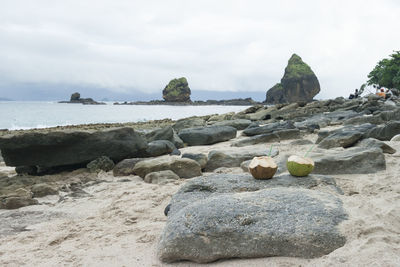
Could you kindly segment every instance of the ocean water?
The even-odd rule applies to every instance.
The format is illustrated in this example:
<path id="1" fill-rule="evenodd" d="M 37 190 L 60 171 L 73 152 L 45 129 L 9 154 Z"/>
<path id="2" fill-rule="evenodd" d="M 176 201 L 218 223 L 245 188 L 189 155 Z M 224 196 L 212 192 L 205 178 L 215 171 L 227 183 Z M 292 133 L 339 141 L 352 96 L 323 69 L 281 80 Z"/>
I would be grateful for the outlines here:
<path id="1" fill-rule="evenodd" d="M 12 130 L 21 129 L 42 128 L 58 126 L 73 125 L 95 123 L 119 123 L 155 120 L 169 118 L 174 120 L 196 115 L 199 116 L 213 114 L 221 114 L 234 111 L 235 112 L 241 111 L 247 108 L 246 106 L 173 106 L 159 105 L 155 106 L 147 105 L 112 105 L 112 103 L 107 103 L 107 105 L 97 105 L 65 104 L 54 102 L 29 102 L 5 101 L 0 103 L 0 129 L 7 129 Z"/>

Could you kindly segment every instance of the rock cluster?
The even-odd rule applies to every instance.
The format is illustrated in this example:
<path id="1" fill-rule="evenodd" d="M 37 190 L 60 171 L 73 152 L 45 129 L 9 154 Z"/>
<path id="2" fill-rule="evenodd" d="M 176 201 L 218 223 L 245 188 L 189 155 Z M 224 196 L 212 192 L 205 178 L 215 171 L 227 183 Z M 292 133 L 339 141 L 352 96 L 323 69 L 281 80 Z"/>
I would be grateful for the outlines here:
<path id="1" fill-rule="evenodd" d="M 107 103 L 102 102 L 98 102 L 94 100 L 91 98 L 82 98 L 80 97 L 80 93 L 76 92 L 72 94 L 70 98 L 70 101 L 60 101 L 57 103 L 77 103 L 87 105 L 104 105 Z"/>
<path id="2" fill-rule="evenodd" d="M 281 80 L 281 82 L 275 85 L 267 91 L 266 98 L 266 103 L 269 104 L 289 103 L 302 102 L 308 102 L 312 101 L 313 97 L 319 93 L 320 89 L 319 81 L 314 73 L 308 65 L 302 61 L 302 60 L 297 54 L 293 54 L 289 60 L 284 75 Z"/>

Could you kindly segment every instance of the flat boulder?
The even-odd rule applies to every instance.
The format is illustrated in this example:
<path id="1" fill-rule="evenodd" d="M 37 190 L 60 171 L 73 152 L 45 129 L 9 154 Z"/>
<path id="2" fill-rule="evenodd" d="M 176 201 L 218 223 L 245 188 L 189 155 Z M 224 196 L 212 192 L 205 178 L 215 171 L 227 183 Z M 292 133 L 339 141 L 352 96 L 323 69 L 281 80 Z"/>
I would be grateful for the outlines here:
<path id="1" fill-rule="evenodd" d="M 173 126 L 166 126 L 166 127 L 158 129 L 156 129 L 145 134 L 145 136 L 148 142 L 150 142 L 158 140 L 167 140 L 171 142 L 178 148 L 182 148 L 183 146 L 183 142 L 176 133 L 172 127 Z"/>
<path id="2" fill-rule="evenodd" d="M 200 153 L 184 153 L 182 156 L 182 158 L 188 158 L 196 161 L 201 167 L 201 169 L 204 169 L 206 166 L 208 159 L 207 155 Z"/>
<path id="3" fill-rule="evenodd" d="M 273 157 L 279 154 L 279 152 L 277 149 L 273 149 L 271 155 L 269 155 L 269 151 L 266 149 L 262 149 L 258 148 L 256 149 L 252 147 L 246 148 L 240 148 L 232 147 L 232 148 L 221 150 L 214 150 L 210 151 L 208 155 L 208 159 L 206 167 L 206 171 L 212 171 L 218 168 L 223 167 L 240 167 L 241 163 L 248 160 L 255 158 L 253 157 L 265 156 L 269 156 Z"/>
<path id="4" fill-rule="evenodd" d="M 376 147 L 382 149 L 383 153 L 392 154 L 396 153 L 396 150 L 392 147 L 388 145 L 384 142 L 373 138 L 368 138 L 362 140 L 355 145 L 356 147 L 360 147 L 369 148 Z"/>
<path id="5" fill-rule="evenodd" d="M 167 140 L 156 140 L 149 143 L 148 144 L 146 151 L 147 156 L 152 157 L 160 156 L 163 155 L 168 154 L 175 150 L 176 149 L 175 145 L 171 142 Z"/>
<path id="6" fill-rule="evenodd" d="M 374 128 L 369 131 L 366 135 L 368 137 L 374 138 L 383 141 L 388 141 L 392 139 L 396 135 L 400 134 L 400 121 L 393 121 L 389 122 L 385 125 Z"/>
<path id="7" fill-rule="evenodd" d="M 325 149 L 327 149 L 335 147 L 341 147 L 345 148 L 349 147 L 353 145 L 359 140 L 363 137 L 363 133 L 356 131 L 341 131 L 339 132 L 335 132 L 329 135 L 322 140 L 318 145 L 318 147 Z"/>
<path id="8" fill-rule="evenodd" d="M 314 160 L 315 165 L 313 173 L 318 174 L 362 174 L 375 173 L 386 169 L 386 161 L 382 149 L 378 148 L 353 147 L 346 149 L 337 149 L 321 150 L 315 151 L 309 154 L 309 157 Z"/>
<path id="9" fill-rule="evenodd" d="M 237 131 L 236 129 L 230 126 L 208 126 L 210 127 L 194 128 L 190 128 L 181 130 L 178 135 L 182 139 L 184 143 L 188 144 L 189 146 L 200 145 L 209 145 L 229 140 L 236 137 Z"/>
<path id="10" fill-rule="evenodd" d="M 136 164 L 141 161 L 145 160 L 147 158 L 132 158 L 128 159 L 125 159 L 116 164 L 114 168 L 113 169 L 113 176 L 117 177 L 120 176 L 126 176 L 133 175 L 135 174 L 133 170 Z"/>
<path id="11" fill-rule="evenodd" d="M 293 125 L 293 123 L 289 121 L 284 121 L 286 122 L 280 122 L 270 123 L 262 126 L 250 128 L 245 129 L 242 134 L 246 136 L 251 136 L 263 134 L 271 133 L 275 131 L 289 129 L 293 129 L 297 128 Z"/>
<path id="12" fill-rule="evenodd" d="M 211 125 L 216 126 L 230 126 L 235 128 L 238 130 L 242 130 L 248 127 L 251 123 L 251 121 L 246 119 L 236 119 L 232 120 L 226 120 L 217 122 Z"/>
<path id="13" fill-rule="evenodd" d="M 86 164 L 102 156 L 106 156 L 116 162 L 126 158 L 136 157 L 142 155 L 147 146 L 146 141 L 133 129 L 129 127 L 122 127 L 103 130 L 86 130 L 77 128 L 61 130 L 49 130 L 25 131 L 8 134 L 0 136 L 0 148 L 6 165 L 11 166 L 37 166 L 50 167 L 57 166 Z"/>
<path id="14" fill-rule="evenodd" d="M 220 259 L 237 258 L 250 258 L 276 256 L 311 258 L 323 256 L 344 245 L 346 240 L 338 230 L 338 224 L 348 218 L 337 193 L 329 189 L 335 186 L 334 179 L 326 177 L 312 175 L 301 179 L 295 178 L 288 175 L 281 175 L 269 180 L 256 180 L 249 174 L 238 175 L 228 174 L 219 174 L 206 177 L 194 178 L 183 186 L 173 197 L 169 206 L 168 220 L 161 237 L 158 248 L 158 257 L 165 262 L 172 262 L 186 260 L 202 263 L 212 262 Z M 324 192 L 308 189 L 309 188 L 327 188 Z"/>
<path id="15" fill-rule="evenodd" d="M 133 170 L 133 172 L 143 178 L 149 173 L 167 170 L 171 170 L 181 178 L 190 178 L 202 175 L 200 165 L 195 161 L 191 159 L 187 158 L 181 158 L 174 156 L 165 156 L 167 157 L 162 157 L 141 161 L 136 164 Z"/>

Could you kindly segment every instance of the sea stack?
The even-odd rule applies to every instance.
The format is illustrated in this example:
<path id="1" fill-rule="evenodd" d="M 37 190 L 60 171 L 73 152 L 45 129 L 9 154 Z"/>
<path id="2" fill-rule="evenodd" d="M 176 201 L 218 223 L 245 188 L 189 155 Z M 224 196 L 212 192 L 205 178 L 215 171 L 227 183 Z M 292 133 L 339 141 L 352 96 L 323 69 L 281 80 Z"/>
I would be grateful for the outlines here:
<path id="1" fill-rule="evenodd" d="M 191 102 L 190 96 L 191 92 L 190 88 L 189 88 L 187 80 L 184 76 L 180 78 L 174 79 L 170 81 L 163 91 L 163 99 L 167 102 Z"/>
<path id="2" fill-rule="evenodd" d="M 298 102 L 311 102 L 314 96 L 320 92 L 320 85 L 318 80 L 316 76 L 309 66 L 304 62 L 302 60 L 300 56 L 293 54 L 289 60 L 283 76 L 280 83 L 278 83 L 268 90 L 266 94 L 266 103 L 269 104 L 291 103 Z"/>

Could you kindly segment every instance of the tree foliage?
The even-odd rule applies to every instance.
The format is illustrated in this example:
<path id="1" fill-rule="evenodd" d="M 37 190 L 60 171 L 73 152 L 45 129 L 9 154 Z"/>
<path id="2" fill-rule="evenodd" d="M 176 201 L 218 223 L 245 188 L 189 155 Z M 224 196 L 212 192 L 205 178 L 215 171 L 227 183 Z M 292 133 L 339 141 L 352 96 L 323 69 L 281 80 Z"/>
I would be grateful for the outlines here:
<path id="1" fill-rule="evenodd" d="M 394 53 L 387 58 L 383 59 L 377 63 L 375 67 L 368 75 L 369 81 L 368 79 L 368 84 L 371 85 L 375 84 L 381 87 L 391 88 L 395 88 L 400 89 L 400 51 L 394 51 Z"/>

